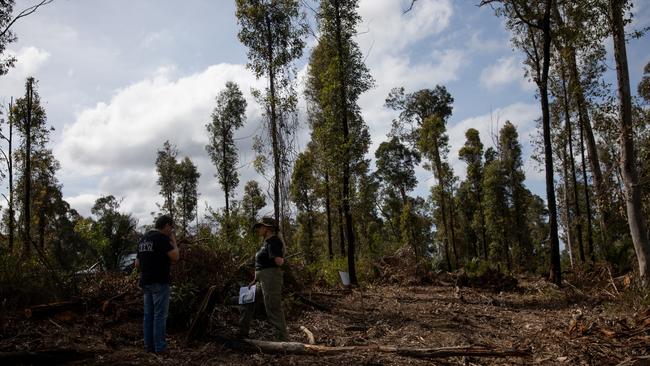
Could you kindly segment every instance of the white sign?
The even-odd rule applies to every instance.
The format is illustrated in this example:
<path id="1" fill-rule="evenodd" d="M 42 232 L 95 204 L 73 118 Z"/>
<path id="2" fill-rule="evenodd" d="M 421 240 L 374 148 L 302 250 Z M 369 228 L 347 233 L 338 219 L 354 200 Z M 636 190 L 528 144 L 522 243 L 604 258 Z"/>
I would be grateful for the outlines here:
<path id="1" fill-rule="evenodd" d="M 349 274 L 348 272 L 339 271 L 339 274 L 341 279 L 344 286 L 348 286 L 350 285 L 350 281 Z"/>
<path id="2" fill-rule="evenodd" d="M 239 304 L 241 305 L 251 303 L 253 303 L 255 300 L 256 285 L 249 286 L 251 287 L 245 286 L 240 288 L 239 297 Z"/>

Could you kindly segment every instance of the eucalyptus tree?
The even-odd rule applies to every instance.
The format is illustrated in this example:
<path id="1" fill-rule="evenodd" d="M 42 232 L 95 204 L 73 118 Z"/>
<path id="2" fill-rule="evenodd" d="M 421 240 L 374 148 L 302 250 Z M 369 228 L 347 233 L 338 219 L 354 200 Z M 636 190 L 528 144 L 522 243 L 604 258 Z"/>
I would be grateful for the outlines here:
<path id="1" fill-rule="evenodd" d="M 480 234 L 483 256 L 484 260 L 488 258 L 486 227 L 485 224 L 485 215 L 484 211 L 482 183 L 484 173 L 483 154 L 483 145 L 480 139 L 479 133 L 475 128 L 470 128 L 465 132 L 466 141 L 464 145 L 459 151 L 459 156 L 467 165 L 466 177 L 473 197 L 473 204 L 468 207 L 472 210 L 469 212 L 471 229 Z"/>
<path id="2" fill-rule="evenodd" d="M 7 142 L 7 150 L 1 149 L 0 150 L 7 165 L 8 185 L 7 189 L 8 197 L 5 197 L 7 201 L 8 207 L 5 217 L 6 217 L 8 232 L 8 251 L 13 252 L 14 247 L 16 226 L 15 217 L 15 205 L 14 182 L 14 161 L 13 150 L 15 141 L 14 138 L 14 124 L 15 126 L 13 111 L 13 97 L 8 107 L 8 114 L 6 122 L 8 126 L 8 130 L 7 135 L 0 130 L 0 138 Z M 4 122 L 2 119 L 0 123 Z"/>
<path id="3" fill-rule="evenodd" d="M 508 213 L 510 223 L 509 228 L 510 238 L 510 242 L 517 245 L 514 246 L 516 250 L 513 254 L 513 260 L 516 260 L 518 265 L 524 265 L 533 253 L 528 224 L 525 218 L 528 210 L 528 197 L 527 190 L 524 186 L 525 174 L 523 170 L 522 151 L 522 147 L 518 140 L 518 134 L 514 125 L 507 121 L 501 129 L 499 136 L 499 159 L 503 170 L 507 201 L 510 205 Z"/>
<path id="4" fill-rule="evenodd" d="M 413 190 L 417 184 L 417 180 L 415 176 L 415 166 L 420 163 L 421 158 L 419 152 L 408 147 L 401 142 L 398 137 L 394 136 L 389 140 L 381 143 L 375 153 L 377 172 L 377 176 L 391 186 L 396 188 L 400 195 L 403 204 L 407 204 L 407 192 Z"/>
<path id="5" fill-rule="evenodd" d="M 347 244 L 348 271 L 352 285 L 357 283 L 355 263 L 355 239 L 353 218 L 351 210 L 352 198 L 352 177 L 355 165 L 361 163 L 369 142 L 369 134 L 362 118 L 358 104 L 358 100 L 361 94 L 371 88 L 374 82 L 364 62 L 362 54 L 355 40 L 356 28 L 361 19 L 357 12 L 358 0 L 329 0 L 321 2 L 317 17 L 319 22 L 320 32 L 319 42 L 323 44 L 323 58 L 319 74 L 319 78 L 323 87 L 318 90 L 318 99 L 325 118 L 329 126 L 336 129 L 339 142 L 334 157 L 338 157 L 341 174 L 341 212 L 345 220 L 345 229 Z"/>
<path id="6" fill-rule="evenodd" d="M 292 199 L 295 204 L 298 211 L 297 220 L 300 225 L 301 231 L 301 236 L 300 243 L 305 254 L 305 257 L 308 263 L 313 263 L 317 258 L 314 243 L 316 220 L 315 214 L 320 201 L 316 198 L 317 180 L 314 169 L 315 163 L 315 157 L 309 146 L 307 150 L 299 154 L 294 166 L 290 191 Z"/>
<path id="7" fill-rule="evenodd" d="M 163 212 L 169 215 L 174 219 L 175 217 L 175 199 L 178 188 L 178 181 L 177 176 L 178 166 L 177 157 L 179 149 L 168 140 L 164 142 L 162 149 L 157 151 L 157 157 L 155 163 L 158 176 L 157 184 L 161 187 L 159 192 L 162 196 L 164 201 L 162 205 Z"/>
<path id="8" fill-rule="evenodd" d="M 137 221 L 130 214 L 126 214 L 119 212 L 121 201 L 113 196 L 109 195 L 98 198 L 91 209 L 91 213 L 97 218 L 93 225 L 92 229 L 100 240 L 92 243 L 100 259 L 107 270 L 119 270 L 120 259 L 124 254 L 133 249 L 136 241 L 135 234 L 135 229 L 137 225 Z"/>
<path id="9" fill-rule="evenodd" d="M 178 192 L 176 200 L 176 207 L 178 214 L 178 221 L 180 222 L 183 235 L 186 236 L 189 234 L 189 225 L 196 216 L 196 211 L 198 200 L 198 179 L 201 177 L 196 165 L 191 161 L 189 157 L 185 157 L 177 166 L 178 186 Z"/>
<path id="10" fill-rule="evenodd" d="M 321 93 L 325 87 L 327 80 L 323 77 L 327 71 L 328 63 L 331 56 L 326 42 L 319 41 L 310 54 L 304 92 L 307 103 L 307 119 L 311 132 L 311 141 L 316 159 L 315 169 L 322 180 L 321 188 L 319 192 L 324 201 L 326 217 L 326 224 L 328 255 L 331 261 L 333 257 L 333 229 L 332 210 L 335 205 L 333 191 L 336 187 L 337 175 L 336 163 L 342 161 L 336 157 L 336 147 L 340 145 L 340 134 L 337 133 L 336 122 L 326 118 L 324 111 L 325 100 L 321 100 Z M 342 255 L 345 255 L 344 237 L 340 236 L 342 251 Z"/>
<path id="11" fill-rule="evenodd" d="M 236 0 L 236 15 L 240 28 L 238 35 L 241 42 L 248 47 L 248 66 L 258 79 L 263 76 L 268 80 L 268 86 L 263 93 L 256 93 L 263 106 L 270 140 L 274 174 L 273 185 L 274 218 L 280 223 L 281 189 L 286 173 L 288 161 L 287 155 L 290 142 L 289 137 L 294 133 L 295 124 L 291 123 L 292 116 L 295 112 L 297 100 L 293 84 L 295 72 L 291 62 L 301 57 L 305 43 L 303 39 L 307 28 L 301 22 L 302 18 L 297 0 Z"/>
<path id="12" fill-rule="evenodd" d="M 22 188 L 22 209 L 20 213 L 23 223 L 20 234 L 23 242 L 22 257 L 26 258 L 30 256 L 32 241 L 32 213 L 34 195 L 33 184 L 33 160 L 38 157 L 38 152 L 44 150 L 49 138 L 50 129 L 46 125 L 47 121 L 46 112 L 41 104 L 39 95 L 36 89 L 37 83 L 32 77 L 26 79 L 25 90 L 25 96 L 16 100 L 12 110 L 13 119 L 16 125 L 21 147 L 15 153 L 15 160 L 18 165 L 22 165 L 18 172 L 20 184 Z"/>
<path id="13" fill-rule="evenodd" d="M 634 140 L 634 130 L 632 118 L 632 99 L 630 88 L 629 73 L 627 59 L 625 25 L 623 14 L 624 10 L 630 3 L 626 0 L 609 0 L 610 25 L 614 46 L 614 58 L 616 66 L 617 82 L 617 93 L 619 101 L 618 112 L 620 120 L 620 143 L 621 147 L 620 168 L 625 189 L 625 201 L 630 235 L 635 248 L 639 269 L 640 276 L 645 286 L 650 288 L 650 241 L 645 220 L 642 213 L 641 192 L 636 164 L 636 154 Z"/>
<path id="14" fill-rule="evenodd" d="M 259 211 L 266 206 L 266 202 L 264 193 L 256 180 L 251 180 L 246 183 L 244 187 L 244 192 L 241 204 L 245 215 L 248 221 L 249 226 L 252 227 L 257 221 L 257 215 Z"/>
<path id="15" fill-rule="evenodd" d="M 547 203 L 549 208 L 551 265 L 550 277 L 553 282 L 559 285 L 561 284 L 561 275 L 556 200 L 555 195 L 553 158 L 550 125 L 549 100 L 548 82 L 551 57 L 551 45 L 553 36 L 551 18 L 554 0 L 533 1 L 529 0 L 482 0 L 481 5 L 491 4 L 495 7 L 497 15 L 506 17 L 506 27 L 512 32 L 512 43 L 526 54 L 527 58 L 525 62 L 529 69 L 529 74 L 537 85 L 541 104 L 544 148 Z"/>
<path id="16" fill-rule="evenodd" d="M 431 163 L 424 166 L 433 172 L 438 181 L 438 185 L 431 190 L 435 193 L 433 198 L 437 201 L 437 205 L 440 209 L 441 213 L 442 223 L 437 223 L 436 227 L 442 227 L 444 231 L 445 252 L 448 253 L 448 248 L 450 245 L 454 258 L 454 264 L 457 269 L 459 265 L 459 259 L 456 246 L 455 225 L 455 216 L 456 212 L 454 206 L 451 202 L 453 195 L 453 184 L 454 178 L 452 169 L 447 161 L 447 157 L 449 150 L 449 139 L 446 131 L 445 120 L 440 116 L 435 114 L 425 118 L 418 132 L 418 147 L 421 152 Z M 450 260 L 447 258 L 448 269 L 450 269 Z"/>
<path id="17" fill-rule="evenodd" d="M 420 155 L 418 151 L 410 148 L 402 143 L 397 136 L 393 136 L 390 140 L 381 143 L 375 153 L 376 161 L 376 176 L 385 183 L 388 188 L 396 190 L 401 200 L 401 206 L 399 209 L 399 221 L 401 241 L 413 247 L 416 258 L 419 258 L 421 251 L 416 243 L 418 240 L 414 223 L 414 217 L 411 211 L 412 205 L 407 193 L 413 190 L 417 184 L 417 180 L 415 176 L 415 167 L 421 160 Z"/>
<path id="18" fill-rule="evenodd" d="M 216 106 L 212 114 L 212 122 L 206 125 L 207 131 L 209 135 L 209 144 L 205 146 L 207 151 L 217 170 L 216 178 L 217 177 L 225 196 L 225 214 L 227 218 L 230 212 L 229 199 L 234 196 L 234 192 L 239 182 L 237 167 L 238 159 L 237 149 L 233 137 L 234 131 L 242 127 L 246 119 L 246 109 L 247 103 L 237 84 L 233 82 L 227 82 L 224 90 L 221 91 L 216 98 Z"/>
<path id="19" fill-rule="evenodd" d="M 607 35 L 607 29 L 601 25 L 607 23 L 606 14 L 599 10 L 599 6 L 589 6 L 583 3 L 577 5 L 571 1 L 555 1 L 553 12 L 553 20 L 556 24 L 556 36 L 553 41 L 558 51 L 562 69 L 566 68 L 566 75 L 564 79 L 568 79 L 568 92 L 566 93 L 578 115 L 579 127 L 581 139 L 581 150 L 586 142 L 590 168 L 593 176 L 596 194 L 596 203 L 598 207 L 600 228 L 602 236 L 602 244 L 607 245 L 611 240 L 610 228 L 612 215 L 607 192 L 606 182 L 603 176 L 596 140 L 592 127 L 592 121 L 588 110 L 591 103 L 588 97 L 601 95 L 602 75 L 606 71 L 604 39 Z M 585 189 L 586 210 L 591 211 L 589 193 Z M 593 258 L 592 234 L 588 234 L 589 243 L 588 248 Z M 591 216 L 589 211 L 587 215 L 587 231 L 591 231 Z M 586 183 L 586 172 L 583 166 L 583 179 Z M 582 165 L 585 165 L 583 152 L 581 151 Z"/>

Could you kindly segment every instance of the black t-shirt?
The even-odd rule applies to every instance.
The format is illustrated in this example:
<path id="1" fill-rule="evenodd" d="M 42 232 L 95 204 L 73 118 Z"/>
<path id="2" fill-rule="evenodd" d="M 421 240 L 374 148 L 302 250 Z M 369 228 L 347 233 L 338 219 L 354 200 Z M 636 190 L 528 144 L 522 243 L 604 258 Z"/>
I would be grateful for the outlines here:
<path id="1" fill-rule="evenodd" d="M 140 281 L 140 285 L 147 285 L 157 283 L 170 284 L 170 260 L 167 253 L 174 249 L 170 242 L 169 237 L 157 230 L 151 230 L 145 234 L 139 243 L 137 257 L 140 263 L 141 276 Z"/>
<path id="2" fill-rule="evenodd" d="M 284 244 L 277 236 L 273 236 L 264 241 L 262 246 L 255 256 L 255 269 L 258 270 L 269 268 L 279 267 L 275 264 L 274 258 L 284 256 L 283 251 Z"/>

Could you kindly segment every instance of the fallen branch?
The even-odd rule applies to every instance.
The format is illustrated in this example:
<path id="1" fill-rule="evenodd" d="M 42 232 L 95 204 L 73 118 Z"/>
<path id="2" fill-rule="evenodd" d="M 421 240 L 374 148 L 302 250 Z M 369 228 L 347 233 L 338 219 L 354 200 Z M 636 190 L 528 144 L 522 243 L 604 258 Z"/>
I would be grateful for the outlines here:
<path id="1" fill-rule="evenodd" d="M 45 316 L 49 316 L 60 312 L 74 309 L 77 310 L 82 306 L 82 302 L 78 300 L 67 301 L 37 305 L 24 309 L 24 313 L 27 319 L 34 317 Z"/>
<path id="2" fill-rule="evenodd" d="M 392 353 L 403 356 L 418 358 L 441 358 L 462 356 L 481 357 L 528 357 L 533 355 L 530 349 L 508 349 L 502 350 L 471 346 L 455 347 L 427 348 L 403 348 L 391 346 L 374 345 L 362 346 L 351 346 L 333 347 L 305 344 L 297 342 L 275 342 L 244 339 L 246 340 L 227 341 L 226 345 L 234 349 L 250 352 L 258 352 L 270 354 L 322 355 L 331 355 L 349 352 L 369 352 Z"/>
<path id="3" fill-rule="evenodd" d="M 201 304 L 199 309 L 196 314 L 186 337 L 186 342 L 188 342 L 199 337 L 203 335 L 207 327 L 208 322 L 208 318 L 212 312 L 217 301 L 217 297 L 216 286 L 212 285 L 208 290 Z"/>

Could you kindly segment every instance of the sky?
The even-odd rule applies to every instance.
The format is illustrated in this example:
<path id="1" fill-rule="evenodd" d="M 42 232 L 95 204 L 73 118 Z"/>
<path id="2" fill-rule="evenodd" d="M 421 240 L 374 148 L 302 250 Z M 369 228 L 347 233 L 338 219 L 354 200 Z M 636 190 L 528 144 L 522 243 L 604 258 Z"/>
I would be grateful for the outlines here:
<path id="1" fill-rule="evenodd" d="M 149 225 L 161 199 L 154 164 L 157 152 L 167 139 L 178 147 L 180 157 L 189 156 L 202 174 L 199 183 L 201 216 L 207 206 L 217 209 L 224 205 L 223 194 L 214 175 L 216 171 L 205 150 L 208 139 L 205 126 L 215 105 L 215 97 L 228 81 L 237 81 L 248 102 L 246 125 L 235 133 L 240 156 L 240 184 L 235 198 L 240 199 L 245 182 L 254 179 L 267 188 L 269 180 L 258 175 L 251 167 L 253 136 L 261 132 L 261 110 L 250 94 L 251 88 L 264 88 L 266 81 L 257 79 L 246 67 L 246 49 L 238 40 L 234 1 L 226 0 L 56 0 L 32 15 L 19 21 L 13 28 L 19 40 L 8 47 L 18 60 L 15 67 L 0 79 L 0 102 L 5 106 L 11 98 L 24 95 L 25 77 L 32 76 L 39 80 L 38 88 L 50 125 L 54 127 L 50 146 L 62 167 L 57 174 L 66 200 L 83 215 L 88 216 L 97 197 L 110 194 L 123 200 L 121 210 L 133 214 L 141 225 Z M 469 127 L 479 130 L 485 147 L 491 146 L 500 126 L 508 119 L 516 126 L 523 146 L 527 187 L 545 199 L 544 176 L 540 166 L 531 159 L 531 141 L 538 132 L 534 122 L 541 114 L 535 86 L 525 78 L 521 53 L 512 49 L 504 23 L 489 7 L 477 7 L 478 0 L 419 0 L 412 11 L 403 14 L 410 0 L 359 0 L 359 13 L 362 17 L 357 39 L 376 86 L 361 96 L 359 103 L 373 140 L 367 157 L 373 157 L 376 149 L 386 136 L 397 113 L 384 107 L 385 98 L 392 88 L 402 86 L 409 92 L 444 85 L 454 98 L 453 114 L 449 120 L 450 160 L 457 176 L 465 177 L 465 166 L 458 158 L 458 151 L 465 141 L 464 134 Z M 628 43 L 628 57 L 633 92 L 641 77 L 643 67 L 650 59 L 647 36 Z M 633 28 L 650 27 L 650 2 L 635 0 Z M 426 197 L 435 182 L 430 172 L 417 168 L 418 185 L 413 194 Z M 316 41 L 309 39 L 303 57 L 296 61 L 299 92 L 303 89 L 307 58 Z M 305 104 L 303 100 L 299 105 L 300 125 L 297 140 L 298 149 L 306 146 L 309 134 L 305 121 Z M 615 81 L 615 68 L 611 57 L 608 62 L 607 80 Z M 18 0 L 16 9 L 33 4 L 32 0 Z M 270 205 L 260 214 L 272 213 Z"/>

